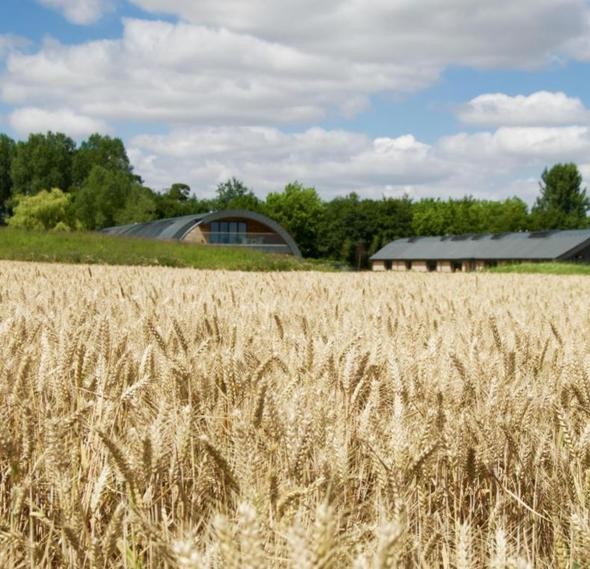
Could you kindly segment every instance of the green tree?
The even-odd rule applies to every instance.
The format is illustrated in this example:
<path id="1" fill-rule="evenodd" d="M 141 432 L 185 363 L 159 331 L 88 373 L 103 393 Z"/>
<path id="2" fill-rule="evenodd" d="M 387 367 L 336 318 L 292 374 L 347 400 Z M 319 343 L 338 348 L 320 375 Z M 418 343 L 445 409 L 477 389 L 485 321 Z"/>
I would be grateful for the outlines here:
<path id="1" fill-rule="evenodd" d="M 76 146 L 72 139 L 61 133 L 48 132 L 47 134 L 31 134 L 26 142 L 17 143 L 14 157 L 11 164 L 12 192 L 16 194 L 33 195 L 44 189 L 58 187 L 68 191 L 71 187 L 71 176 L 72 160 Z"/>
<path id="2" fill-rule="evenodd" d="M 78 188 L 82 186 L 94 166 L 100 166 L 108 170 L 113 171 L 121 172 L 133 177 L 133 168 L 127 155 L 125 147 L 121 139 L 98 134 L 92 134 L 88 139 L 82 142 L 73 157 L 72 164 L 72 184 Z"/>
<path id="3" fill-rule="evenodd" d="M 361 200 L 355 192 L 345 196 L 335 198 L 325 204 L 325 211 L 319 231 L 318 242 L 319 251 L 321 256 L 346 262 L 355 267 L 366 267 L 370 256 L 386 243 L 396 238 L 411 234 L 412 204 L 408 198 L 383 198 L 379 200 L 366 199 Z"/>
<path id="4" fill-rule="evenodd" d="M 214 202 L 214 209 L 222 210 L 227 209 L 243 209 L 251 211 L 261 211 L 262 207 L 262 203 L 257 197 L 252 190 L 245 186 L 243 182 L 233 177 L 222 183 L 218 184 L 216 191 L 217 196 Z"/>
<path id="5" fill-rule="evenodd" d="M 184 203 L 188 202 L 190 198 L 191 190 L 190 186 L 184 183 L 174 183 L 170 188 L 167 193 L 170 198 L 180 203 Z"/>
<path id="6" fill-rule="evenodd" d="M 464 198 L 443 200 L 430 198 L 421 200 L 413 205 L 412 230 L 415 235 L 456 235 L 470 233 L 494 233 L 526 230 L 529 224 L 528 211 L 526 204 L 518 198 L 510 198 L 503 201 L 477 200 L 470 196 Z"/>
<path id="7" fill-rule="evenodd" d="M 123 207 L 114 213 L 113 218 L 116 225 L 123 225 L 148 221 L 156 219 L 157 205 L 156 198 L 153 191 L 146 187 L 133 183 L 130 188 L 128 196 Z"/>
<path id="8" fill-rule="evenodd" d="M 200 200 L 191 194 L 191 189 L 187 184 L 181 183 L 175 183 L 167 190 L 161 194 L 155 194 L 156 202 L 156 217 L 161 219 L 206 212 L 215 209 L 209 200 Z"/>
<path id="9" fill-rule="evenodd" d="M 540 195 L 537 199 L 532 211 L 533 225 L 538 229 L 568 229 L 588 226 L 586 214 L 590 206 L 590 200 L 586 194 L 586 188 L 582 189 L 582 176 L 575 163 L 555 164 L 551 169 L 545 169 L 542 174 L 540 184 Z"/>
<path id="10" fill-rule="evenodd" d="M 16 146 L 15 142 L 11 138 L 4 134 L 0 134 L 0 219 L 7 213 L 8 207 L 8 201 L 12 193 L 12 182 L 10 174 L 12 161 L 14 157 Z"/>
<path id="11" fill-rule="evenodd" d="M 287 185 L 282 193 L 269 193 L 266 199 L 265 208 L 268 215 L 281 224 L 288 230 L 296 242 L 304 256 L 313 257 L 318 256 L 318 232 L 324 213 L 324 205 L 314 187 L 306 188 L 296 181 Z"/>
<path id="12" fill-rule="evenodd" d="M 18 195 L 15 199 L 15 205 L 13 215 L 7 221 L 8 225 L 12 227 L 34 230 L 71 229 L 72 225 L 71 211 L 72 195 L 65 193 L 55 187 L 50 192 L 43 190 L 32 196 Z"/>
<path id="13" fill-rule="evenodd" d="M 139 222 L 154 219 L 156 207 L 156 200 L 151 191 L 141 186 L 131 178 L 125 172 L 109 170 L 101 166 L 94 166 L 90 172 L 85 182 L 76 195 L 74 206 L 76 216 L 85 228 L 91 230 L 98 229 L 123 223 Z"/>

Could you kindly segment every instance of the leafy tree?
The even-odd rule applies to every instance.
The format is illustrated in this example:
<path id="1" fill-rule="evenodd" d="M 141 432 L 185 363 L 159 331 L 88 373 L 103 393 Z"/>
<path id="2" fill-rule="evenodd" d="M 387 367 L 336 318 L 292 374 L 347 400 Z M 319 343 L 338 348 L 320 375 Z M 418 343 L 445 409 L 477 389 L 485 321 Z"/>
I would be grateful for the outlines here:
<path id="1" fill-rule="evenodd" d="M 157 202 L 153 191 L 146 187 L 136 184 L 132 184 L 129 191 L 129 194 L 123 207 L 115 212 L 113 217 L 116 224 L 119 225 L 149 221 L 156 219 Z"/>
<path id="2" fill-rule="evenodd" d="M 523 201 L 517 198 L 511 198 L 501 201 L 477 200 L 470 196 L 459 199 L 449 199 L 445 201 L 437 199 L 424 199 L 414 204 L 413 209 L 412 230 L 415 235 L 443 235 L 473 233 L 518 231 L 527 229 L 529 223 L 527 206 Z"/>
<path id="3" fill-rule="evenodd" d="M 5 134 L 0 134 L 0 219 L 7 212 L 8 206 L 8 201 L 12 192 L 12 182 L 10 174 L 11 164 L 14 157 L 16 145 L 14 141 Z"/>
<path id="4" fill-rule="evenodd" d="M 540 185 L 541 194 L 537 199 L 533 211 L 533 225 L 539 229 L 568 229 L 588 226 L 586 214 L 590 206 L 590 200 L 586 194 L 586 188 L 582 189 L 582 176 L 574 163 L 555 164 L 551 169 L 545 169 L 542 174 Z"/>
<path id="5" fill-rule="evenodd" d="M 529 217 L 527 204 L 519 198 L 515 197 L 499 201 L 479 201 L 474 206 L 478 220 L 479 230 L 483 232 L 499 233 L 508 232 L 514 232 L 527 230 L 529 226 Z"/>
<path id="6" fill-rule="evenodd" d="M 225 209 L 243 209 L 251 211 L 261 211 L 262 207 L 262 203 L 253 192 L 239 180 L 233 177 L 218 185 L 216 191 L 217 197 L 214 201 L 214 209 L 224 210 Z"/>
<path id="7" fill-rule="evenodd" d="M 72 139 L 61 133 L 48 132 L 47 134 L 31 134 L 26 142 L 17 142 L 16 151 L 11 166 L 11 175 L 13 186 L 12 190 L 13 194 L 33 195 L 44 189 L 58 187 L 69 191 L 72 179 L 71 175 L 72 161 L 76 145 Z"/>
<path id="8" fill-rule="evenodd" d="M 77 217 L 86 229 L 93 230 L 124 223 L 147 221 L 155 218 L 156 200 L 151 191 L 139 185 L 124 172 L 108 170 L 101 166 L 94 166 L 82 187 L 76 195 L 74 206 Z"/>
<path id="9" fill-rule="evenodd" d="M 411 234 L 412 208 L 411 201 L 407 198 L 384 198 L 380 200 L 360 199 L 356 192 L 346 196 L 335 198 L 325 204 L 325 211 L 319 231 L 318 244 L 320 254 L 324 257 L 344 261 L 356 267 L 364 267 L 368 265 L 368 258 L 382 246 L 393 239 Z"/>
<path id="10" fill-rule="evenodd" d="M 187 184 L 179 183 L 174 183 L 168 190 L 161 194 L 155 194 L 156 202 L 156 217 L 161 219 L 206 212 L 214 208 L 209 200 L 200 200 L 190 194 L 191 190 Z"/>
<path id="11" fill-rule="evenodd" d="M 324 205 L 314 187 L 305 188 L 298 181 L 287 185 L 282 193 L 268 193 L 265 204 L 267 214 L 286 228 L 294 238 L 304 256 L 314 257 L 318 255 L 318 236 L 319 228 L 324 212 Z"/>
<path id="12" fill-rule="evenodd" d="M 65 193 L 55 187 L 50 192 L 43 190 L 32 196 L 18 195 L 15 200 L 14 214 L 7 220 L 8 226 L 32 230 L 72 229 L 71 211 L 72 195 Z"/>
<path id="13" fill-rule="evenodd" d="M 186 184 L 182 183 L 174 183 L 167 192 L 169 197 L 174 200 L 180 203 L 185 203 L 189 200 L 191 191 L 190 186 Z"/>
<path id="14" fill-rule="evenodd" d="M 94 166 L 100 166 L 108 170 L 113 171 L 121 172 L 133 177 L 133 168 L 127 155 L 125 147 L 121 139 L 98 134 L 92 134 L 87 140 L 82 142 L 73 157 L 72 166 L 72 182 L 75 187 L 81 187 L 90 173 Z"/>

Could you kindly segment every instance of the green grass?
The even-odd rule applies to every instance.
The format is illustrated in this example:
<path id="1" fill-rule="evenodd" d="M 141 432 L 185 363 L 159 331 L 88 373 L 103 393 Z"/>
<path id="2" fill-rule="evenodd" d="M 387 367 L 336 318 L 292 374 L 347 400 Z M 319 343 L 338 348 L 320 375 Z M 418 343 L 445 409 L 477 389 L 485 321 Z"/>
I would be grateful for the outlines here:
<path id="1" fill-rule="evenodd" d="M 243 248 L 215 247 L 183 243 L 108 236 L 94 233 L 33 232 L 8 228 L 0 228 L 0 259 L 9 260 L 79 264 L 140 265 L 214 269 L 257 271 L 330 270 L 329 265 L 320 262 L 298 259 L 290 256 L 270 254 Z"/>
<path id="2" fill-rule="evenodd" d="M 590 275 L 590 265 L 588 264 L 561 262 L 545 262 L 541 263 L 517 263 L 499 266 L 494 268 L 488 269 L 488 272 L 499 273 L 531 273 L 542 274 L 565 275 Z"/>

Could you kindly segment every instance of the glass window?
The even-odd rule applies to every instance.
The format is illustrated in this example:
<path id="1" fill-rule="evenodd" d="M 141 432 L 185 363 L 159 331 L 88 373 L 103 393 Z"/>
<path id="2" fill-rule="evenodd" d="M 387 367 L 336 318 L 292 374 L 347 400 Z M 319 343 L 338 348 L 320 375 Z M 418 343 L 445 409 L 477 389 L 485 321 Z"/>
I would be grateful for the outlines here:
<path id="1" fill-rule="evenodd" d="M 216 244 L 237 244 L 246 242 L 247 224 L 248 223 L 239 221 L 221 222 L 210 222 L 210 234 L 209 243 Z"/>
<path id="2" fill-rule="evenodd" d="M 229 243 L 228 226 L 228 222 L 220 222 L 219 224 L 220 238 L 220 243 L 224 243 L 225 244 Z"/>
<path id="3" fill-rule="evenodd" d="M 219 239 L 219 223 L 217 222 L 212 222 L 210 225 L 210 237 L 209 242 L 214 244 L 220 242 Z"/>
<path id="4" fill-rule="evenodd" d="M 229 222 L 229 242 L 233 244 L 237 243 L 238 241 L 237 228 L 237 222 Z"/>

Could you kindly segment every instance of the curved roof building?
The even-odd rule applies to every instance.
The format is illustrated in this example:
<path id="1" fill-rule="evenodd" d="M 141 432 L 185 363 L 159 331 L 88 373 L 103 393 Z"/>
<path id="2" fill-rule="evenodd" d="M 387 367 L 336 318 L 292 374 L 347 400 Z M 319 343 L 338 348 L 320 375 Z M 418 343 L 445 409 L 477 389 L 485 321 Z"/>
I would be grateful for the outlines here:
<path id="1" fill-rule="evenodd" d="M 164 240 L 176 240 L 215 246 L 247 247 L 267 252 L 286 254 L 302 257 L 298 246 L 286 230 L 278 223 L 264 215 L 246 210 L 226 210 L 165 219 L 108 228 L 102 230 L 105 234 L 122 236 Z"/>

